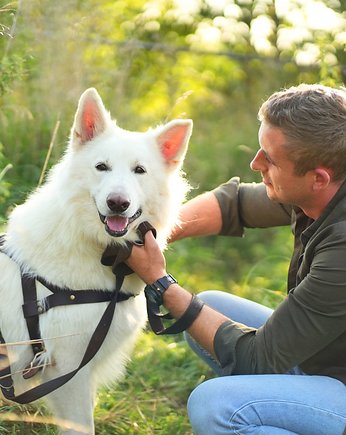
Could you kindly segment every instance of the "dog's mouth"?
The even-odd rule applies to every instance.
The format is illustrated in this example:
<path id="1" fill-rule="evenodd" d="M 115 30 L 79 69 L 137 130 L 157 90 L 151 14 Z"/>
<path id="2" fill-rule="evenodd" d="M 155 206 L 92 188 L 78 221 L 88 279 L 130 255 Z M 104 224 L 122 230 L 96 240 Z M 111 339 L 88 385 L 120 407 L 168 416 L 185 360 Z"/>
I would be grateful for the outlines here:
<path id="1" fill-rule="evenodd" d="M 105 226 L 106 231 L 113 237 L 120 237 L 126 234 L 128 230 L 129 225 L 134 221 L 141 216 L 143 210 L 138 209 L 135 214 L 130 217 L 127 217 L 120 214 L 105 216 L 99 213 L 100 218 L 102 222 Z"/>

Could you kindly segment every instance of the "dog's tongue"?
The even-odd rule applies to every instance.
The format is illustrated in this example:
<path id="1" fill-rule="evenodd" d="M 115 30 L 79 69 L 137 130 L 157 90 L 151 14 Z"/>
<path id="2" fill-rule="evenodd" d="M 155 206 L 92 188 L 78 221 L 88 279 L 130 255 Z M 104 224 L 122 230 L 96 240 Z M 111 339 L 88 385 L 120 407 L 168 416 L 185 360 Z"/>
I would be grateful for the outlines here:
<path id="1" fill-rule="evenodd" d="M 106 218 L 106 221 L 107 225 L 111 231 L 117 232 L 122 231 L 127 227 L 128 223 L 128 218 L 120 216 L 110 216 Z"/>

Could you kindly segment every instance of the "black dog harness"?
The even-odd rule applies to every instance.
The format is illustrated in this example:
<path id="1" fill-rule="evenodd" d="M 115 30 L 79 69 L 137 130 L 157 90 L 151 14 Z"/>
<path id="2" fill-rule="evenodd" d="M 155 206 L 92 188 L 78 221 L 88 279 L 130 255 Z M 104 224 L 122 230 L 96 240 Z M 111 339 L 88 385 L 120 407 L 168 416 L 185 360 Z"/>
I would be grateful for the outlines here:
<path id="1" fill-rule="evenodd" d="M 40 334 L 39 321 L 39 315 L 45 313 L 51 308 L 64 305 L 71 305 L 88 303 L 109 302 L 109 303 L 92 336 L 79 366 L 73 371 L 39 385 L 17 396 L 15 394 L 5 341 L 0 330 L 0 387 L 5 398 L 21 404 L 29 403 L 42 397 L 62 386 L 67 382 L 83 367 L 93 358 L 100 348 L 107 334 L 111 324 L 117 302 L 125 301 L 134 296 L 120 292 L 125 276 L 133 271 L 123 262 L 131 252 L 130 243 L 124 248 L 113 246 L 107 247 L 100 262 L 105 265 L 111 266 L 116 278 L 115 291 L 93 290 L 72 290 L 55 286 L 40 277 L 34 277 L 28 274 L 22 273 L 21 278 L 24 303 L 22 307 L 28 330 L 34 355 L 32 362 L 23 373 L 23 377 L 27 379 L 36 374 L 39 369 L 36 365 L 37 356 L 46 350 Z M 38 281 L 50 290 L 52 294 L 40 300 L 37 299 L 36 281 Z M 142 241 L 146 232 L 154 229 L 149 225 L 140 225 L 139 230 Z M 0 235 L 0 251 L 6 254 L 2 248 L 5 237 Z"/>
<path id="2" fill-rule="evenodd" d="M 67 288 L 61 288 L 51 284 L 41 277 L 35 277 L 25 273 L 21 274 L 22 289 L 24 302 L 22 307 L 28 330 L 32 349 L 34 356 L 32 361 L 23 372 L 23 377 L 27 379 L 35 375 L 42 367 L 38 366 L 39 357 L 45 350 L 44 342 L 41 337 L 39 325 L 39 316 L 50 309 L 58 306 L 90 303 L 109 302 L 92 336 L 82 359 L 78 367 L 70 372 L 39 385 L 17 396 L 15 394 L 9 361 L 5 341 L 0 330 L 0 388 L 5 398 L 21 404 L 25 404 L 41 398 L 65 384 L 83 367 L 93 358 L 100 348 L 107 334 L 111 324 L 117 302 L 125 301 L 134 296 L 120 292 L 125 276 L 133 273 L 132 269 L 126 265 L 125 261 L 131 253 L 133 244 L 129 242 L 124 245 L 111 245 L 107 247 L 102 256 L 101 263 L 106 266 L 111 266 L 116 279 L 115 291 L 93 290 L 71 290 Z M 176 334 L 186 330 L 198 314 L 202 305 L 197 303 L 197 309 L 194 296 L 191 305 L 179 320 L 167 328 L 163 328 L 162 319 L 173 319 L 169 314 L 161 314 L 158 307 L 152 305 L 147 297 L 147 307 L 149 323 L 156 334 Z M 134 244 L 143 245 L 145 234 L 151 230 L 156 238 L 156 230 L 147 222 L 142 222 L 138 228 L 138 235 L 140 240 Z M 38 300 L 36 285 L 38 281 L 51 291 L 50 295 Z M 3 251 L 4 235 L 0 235 L 0 252 L 7 253 Z"/>

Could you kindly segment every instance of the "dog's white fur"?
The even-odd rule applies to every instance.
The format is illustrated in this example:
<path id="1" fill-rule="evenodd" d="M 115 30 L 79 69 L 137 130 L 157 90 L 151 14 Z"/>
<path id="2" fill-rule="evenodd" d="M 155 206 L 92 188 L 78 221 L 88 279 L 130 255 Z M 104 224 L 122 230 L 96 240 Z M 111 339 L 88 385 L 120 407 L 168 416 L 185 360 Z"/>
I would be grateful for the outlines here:
<path id="1" fill-rule="evenodd" d="M 29 340 L 27 328 L 22 311 L 22 296 L 20 268 L 31 274 L 40 276 L 55 285 L 72 289 L 114 289 L 114 276 L 110 268 L 100 264 L 101 255 L 108 244 L 136 240 L 136 227 L 143 221 L 148 221 L 157 229 L 159 245 L 164 248 L 167 236 L 177 219 L 179 207 L 187 191 L 187 184 L 180 173 L 192 128 L 191 120 L 175 120 L 144 133 L 126 131 L 118 127 L 107 112 L 97 91 L 92 88 L 85 91 L 80 99 L 66 153 L 58 164 L 52 170 L 46 183 L 31 194 L 25 203 L 15 208 L 9 218 L 5 248 L 12 258 L 0 253 L 0 329 L 7 343 Z M 146 322 L 146 313 L 142 282 L 133 274 L 125 279 L 122 291 L 138 295 L 118 304 L 110 330 L 99 352 L 71 381 L 46 397 L 55 418 L 72 426 L 61 429 L 66 434 L 84 433 L 94 434 L 93 411 L 97 388 L 101 385 L 117 380 L 122 374 L 137 337 Z M 40 316 L 40 327 L 47 351 L 42 362 L 48 365 L 30 380 L 23 380 L 21 375 L 14 375 L 16 395 L 33 386 L 70 371 L 78 366 L 93 332 L 106 307 L 106 302 L 54 308 Z M 98 214 L 105 216 L 114 214 L 107 205 L 108 198 L 128 202 L 129 206 L 124 213 L 129 218 L 140 209 L 143 214 L 128 226 L 126 234 L 114 237 L 108 233 Z M 20 371 L 33 359 L 30 345 L 10 346 L 11 367 L 13 372 Z M 37 283 L 39 299 L 51 293 L 41 284 Z"/>

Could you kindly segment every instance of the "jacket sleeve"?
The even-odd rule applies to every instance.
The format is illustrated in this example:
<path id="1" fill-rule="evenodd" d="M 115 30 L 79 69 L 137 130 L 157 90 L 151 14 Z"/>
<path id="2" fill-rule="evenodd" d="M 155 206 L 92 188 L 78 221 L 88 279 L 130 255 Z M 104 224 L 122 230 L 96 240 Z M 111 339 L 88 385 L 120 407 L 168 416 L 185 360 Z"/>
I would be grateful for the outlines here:
<path id="1" fill-rule="evenodd" d="M 244 232 L 244 228 L 267 228 L 277 226 L 289 225 L 291 221 L 292 207 L 271 201 L 266 194 L 266 189 L 264 183 L 240 183 L 239 178 L 234 177 L 227 182 L 217 187 L 213 192 L 219 203 L 222 216 L 222 224 L 221 235 L 236 236 L 242 236 Z"/>

